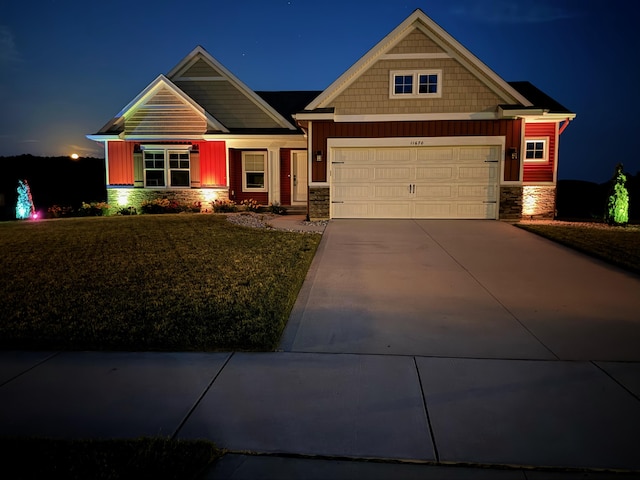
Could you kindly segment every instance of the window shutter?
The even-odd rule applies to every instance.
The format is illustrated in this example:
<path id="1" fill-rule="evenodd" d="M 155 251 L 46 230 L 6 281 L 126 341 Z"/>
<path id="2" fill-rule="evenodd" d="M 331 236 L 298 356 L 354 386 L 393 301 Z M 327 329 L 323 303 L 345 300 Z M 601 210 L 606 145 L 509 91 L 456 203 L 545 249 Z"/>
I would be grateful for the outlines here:
<path id="1" fill-rule="evenodd" d="M 144 175 L 143 160 L 143 156 L 142 152 L 137 152 L 133 154 L 134 166 L 134 187 L 140 188 L 144 186 Z"/>
<path id="2" fill-rule="evenodd" d="M 190 163 L 191 185 L 192 188 L 200 188 L 201 184 L 200 163 L 200 156 L 199 151 L 191 151 L 190 156 Z"/>

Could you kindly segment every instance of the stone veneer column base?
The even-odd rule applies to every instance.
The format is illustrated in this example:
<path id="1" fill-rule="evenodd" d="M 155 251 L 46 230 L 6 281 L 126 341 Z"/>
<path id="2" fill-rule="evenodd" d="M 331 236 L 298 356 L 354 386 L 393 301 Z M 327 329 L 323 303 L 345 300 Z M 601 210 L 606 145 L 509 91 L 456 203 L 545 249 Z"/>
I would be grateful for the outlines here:
<path id="1" fill-rule="evenodd" d="M 309 220 L 320 220 L 329 219 L 330 213 L 329 205 L 330 199 L 330 191 L 328 187 L 310 187 L 309 192 Z"/>
<path id="2" fill-rule="evenodd" d="M 214 211 L 211 204 L 214 199 L 224 200 L 229 198 L 229 194 L 228 189 L 205 188 L 179 189 L 150 189 L 127 187 L 116 187 L 114 188 L 107 188 L 107 202 L 110 207 L 110 214 L 116 214 L 120 209 L 132 207 L 139 213 L 141 213 L 141 206 L 144 201 L 148 201 L 165 198 L 169 200 L 173 200 L 183 205 L 191 205 L 198 202 L 201 202 L 201 212 L 206 213 Z"/>
<path id="3" fill-rule="evenodd" d="M 499 218 L 501 220 L 510 220 L 517 221 L 522 218 L 522 186 L 502 186 L 500 189 Z"/>
<path id="4" fill-rule="evenodd" d="M 522 214 L 522 219 L 553 219 L 556 215 L 556 185 L 543 185 L 545 186 L 523 185 Z"/>

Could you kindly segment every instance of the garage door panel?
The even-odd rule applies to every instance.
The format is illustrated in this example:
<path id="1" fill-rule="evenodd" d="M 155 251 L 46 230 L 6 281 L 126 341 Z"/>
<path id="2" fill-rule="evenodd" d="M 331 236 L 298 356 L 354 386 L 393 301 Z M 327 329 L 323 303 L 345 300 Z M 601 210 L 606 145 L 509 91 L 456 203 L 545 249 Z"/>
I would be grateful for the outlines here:
<path id="1" fill-rule="evenodd" d="M 496 180 L 496 168 L 489 166 L 491 164 L 487 164 L 487 166 L 480 166 L 474 167 L 466 166 L 462 166 L 458 168 L 458 178 L 461 180 Z"/>
<path id="2" fill-rule="evenodd" d="M 373 172 L 373 178 L 376 180 L 385 180 L 389 179 L 400 180 L 405 180 L 408 185 L 412 177 L 412 169 L 409 167 L 400 167 L 388 166 L 386 167 L 374 167 Z"/>
<path id="3" fill-rule="evenodd" d="M 359 202 L 354 202 L 350 203 L 332 203 L 332 210 L 333 208 L 332 216 L 335 218 L 371 218 L 369 210 L 369 203 Z"/>
<path id="4" fill-rule="evenodd" d="M 447 148 L 431 147 L 426 148 L 417 149 L 416 159 L 418 163 L 429 162 L 429 163 L 434 162 L 440 161 L 447 162 L 452 162 L 454 159 L 454 148 L 451 147 Z"/>
<path id="5" fill-rule="evenodd" d="M 418 198 L 440 198 L 450 200 L 453 196 L 453 191 L 456 187 L 451 185 L 446 184 L 442 185 L 423 185 L 417 184 L 415 188 L 415 196 Z"/>
<path id="6" fill-rule="evenodd" d="M 418 180 L 429 179 L 450 180 L 454 178 L 454 168 L 448 166 L 446 167 L 416 167 L 415 174 L 415 178 Z"/>
<path id="7" fill-rule="evenodd" d="M 375 152 L 374 157 L 376 162 L 391 162 L 395 163 L 408 162 L 412 162 L 412 150 L 408 149 L 388 149 L 380 148 L 373 151 Z"/>
<path id="8" fill-rule="evenodd" d="M 351 182 L 367 182 L 371 181 L 374 177 L 374 173 L 371 168 L 361 167 L 345 167 L 343 168 L 338 168 L 334 169 L 335 178 L 334 181 L 342 183 Z"/>
<path id="9" fill-rule="evenodd" d="M 458 203 L 457 206 L 456 218 L 470 219 L 487 218 L 495 218 L 496 203 Z"/>
<path id="10" fill-rule="evenodd" d="M 373 187 L 373 198 L 370 200 L 381 199 L 396 199 L 409 198 L 411 194 L 408 184 L 404 185 L 392 184 L 375 184 Z"/>
<path id="11" fill-rule="evenodd" d="M 371 218 L 412 218 L 412 213 L 411 202 L 385 202 L 383 201 L 372 204 L 371 213 Z"/>
<path id="12" fill-rule="evenodd" d="M 462 185 L 458 185 L 458 198 L 463 199 L 475 199 L 486 200 L 486 201 L 495 199 L 496 191 L 493 186 L 484 185 L 480 184 L 472 185 L 464 185 L 460 184 Z"/>

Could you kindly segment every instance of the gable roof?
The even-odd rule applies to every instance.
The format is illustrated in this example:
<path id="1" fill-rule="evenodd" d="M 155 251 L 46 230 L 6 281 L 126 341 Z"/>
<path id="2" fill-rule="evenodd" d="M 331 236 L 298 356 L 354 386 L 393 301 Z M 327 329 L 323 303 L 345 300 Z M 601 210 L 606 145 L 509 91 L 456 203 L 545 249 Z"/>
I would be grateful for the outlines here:
<path id="1" fill-rule="evenodd" d="M 516 103 L 526 107 L 532 106 L 531 102 L 499 76 L 431 19 L 421 9 L 416 9 L 413 13 L 371 49 L 358 61 L 337 79 L 306 107 L 306 111 L 330 107 L 330 103 L 374 63 L 412 32 L 418 29 L 425 34 L 451 56 L 473 73 L 502 98 L 509 104 Z"/>
<path id="2" fill-rule="evenodd" d="M 126 119 L 134 115 L 136 111 L 145 106 L 157 93 L 163 89 L 168 90 L 169 94 L 174 96 L 177 102 L 185 106 L 194 113 L 206 121 L 207 126 L 207 130 L 212 130 L 224 132 L 228 132 L 228 129 L 206 111 L 167 78 L 161 74 L 130 102 L 112 119 L 99 130 L 97 134 L 117 134 L 124 131 Z"/>
<path id="3" fill-rule="evenodd" d="M 204 98 L 197 98 L 201 92 L 206 92 L 207 88 L 220 82 L 226 82 L 247 101 L 244 108 L 249 108 L 247 105 L 251 105 L 255 109 L 270 118 L 274 127 L 295 131 L 297 127 L 283 115 L 240 80 L 215 59 L 201 46 L 197 47 L 175 66 L 166 76 L 176 83 L 189 82 L 199 82 L 204 86 L 195 90 L 191 95 L 199 103 L 206 108 L 212 108 Z M 205 72 L 202 76 L 188 76 L 188 74 L 195 65 Z M 217 114 L 213 111 L 209 111 L 213 115 Z M 205 67 L 209 67 L 208 73 Z"/>
<path id="4" fill-rule="evenodd" d="M 317 91 L 257 91 L 255 92 L 283 116 L 295 123 L 293 115 L 303 110 L 307 104 L 323 92 Z"/>
<path id="5" fill-rule="evenodd" d="M 531 102 L 533 106 L 546 110 L 550 113 L 567 114 L 572 114 L 572 112 L 555 100 L 540 90 L 528 81 L 519 81 L 515 82 L 509 82 L 510 85 L 519 92 Z"/>

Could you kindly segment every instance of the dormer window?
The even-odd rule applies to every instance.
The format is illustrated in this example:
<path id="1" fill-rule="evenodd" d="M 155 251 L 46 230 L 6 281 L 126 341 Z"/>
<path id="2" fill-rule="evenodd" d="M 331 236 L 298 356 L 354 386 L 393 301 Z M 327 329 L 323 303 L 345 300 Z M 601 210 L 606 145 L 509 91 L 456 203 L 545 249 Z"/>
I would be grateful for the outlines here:
<path id="1" fill-rule="evenodd" d="M 437 98 L 441 97 L 442 83 L 442 70 L 427 70 L 425 71 L 392 71 L 390 74 L 390 98 L 427 97 Z"/>

